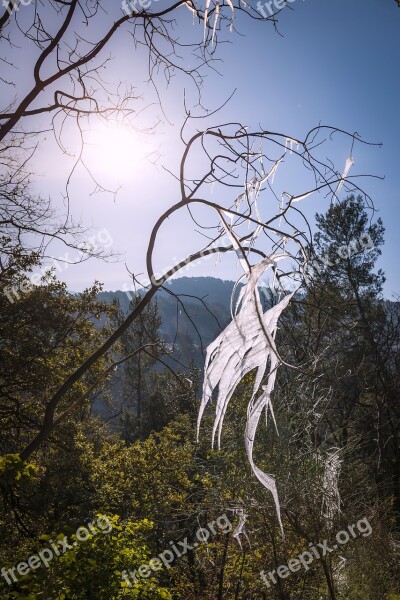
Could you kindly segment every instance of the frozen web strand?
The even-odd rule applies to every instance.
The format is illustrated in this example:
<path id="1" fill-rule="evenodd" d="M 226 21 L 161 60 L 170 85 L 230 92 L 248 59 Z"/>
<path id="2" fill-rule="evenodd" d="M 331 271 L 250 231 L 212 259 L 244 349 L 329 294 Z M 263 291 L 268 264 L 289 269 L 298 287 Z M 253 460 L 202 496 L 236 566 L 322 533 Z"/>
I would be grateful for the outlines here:
<path id="1" fill-rule="evenodd" d="M 246 191 L 238 196 L 235 201 L 235 208 L 238 213 L 245 199 L 252 205 L 252 209 L 254 210 L 256 218 L 260 223 L 256 228 L 252 234 L 249 241 L 249 247 L 252 247 L 264 228 L 261 224 L 262 220 L 258 204 L 258 198 L 264 184 L 271 178 L 271 184 L 273 184 L 275 175 L 283 159 L 283 156 L 276 161 L 268 172 L 263 171 L 263 175 L 260 177 L 254 176 L 251 180 L 246 182 L 244 187 Z M 250 220 L 248 223 L 248 227 L 252 226 Z M 262 158 L 262 153 L 260 149 L 260 154 Z"/>
<path id="2" fill-rule="evenodd" d="M 339 449 L 334 451 L 330 451 L 325 461 L 323 488 L 323 496 L 322 513 L 324 517 L 330 521 L 332 521 L 335 515 L 340 512 L 340 504 L 339 479 L 342 461 L 339 455 Z"/>
<path id="3" fill-rule="evenodd" d="M 239 517 L 239 522 L 232 535 L 233 538 L 237 541 L 239 545 L 242 551 L 242 546 L 240 536 L 244 535 L 250 546 L 250 541 L 245 528 L 245 524 L 248 516 L 244 510 L 245 509 L 237 509 L 233 511 L 235 515 L 236 513 Z"/>

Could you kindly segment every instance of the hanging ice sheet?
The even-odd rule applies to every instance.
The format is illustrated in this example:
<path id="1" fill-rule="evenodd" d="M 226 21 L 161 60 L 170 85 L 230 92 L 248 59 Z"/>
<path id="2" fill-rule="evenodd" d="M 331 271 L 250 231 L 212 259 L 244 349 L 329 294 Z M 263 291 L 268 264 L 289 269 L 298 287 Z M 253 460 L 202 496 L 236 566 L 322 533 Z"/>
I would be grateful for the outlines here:
<path id="1" fill-rule="evenodd" d="M 252 370 L 257 369 L 252 395 L 249 401 L 245 438 L 246 451 L 253 471 L 257 478 L 272 494 L 275 503 L 278 519 L 282 529 L 279 499 L 274 478 L 264 472 L 255 465 L 253 458 L 253 449 L 258 423 L 263 410 L 270 410 L 274 420 L 271 396 L 274 387 L 279 360 L 274 340 L 279 317 L 289 302 L 293 294 L 288 294 L 275 306 L 263 313 L 257 283 L 261 275 L 279 257 L 268 257 L 250 269 L 247 283 L 242 289 L 232 321 L 218 337 L 207 348 L 202 398 L 198 418 L 198 433 L 205 408 L 212 398 L 213 392 L 218 388 L 216 403 L 216 414 L 212 434 L 212 444 L 214 445 L 216 432 L 219 448 L 224 417 L 230 400 L 236 388 L 244 376 Z M 257 394 L 269 363 L 269 373 L 262 394 L 256 399 Z"/>

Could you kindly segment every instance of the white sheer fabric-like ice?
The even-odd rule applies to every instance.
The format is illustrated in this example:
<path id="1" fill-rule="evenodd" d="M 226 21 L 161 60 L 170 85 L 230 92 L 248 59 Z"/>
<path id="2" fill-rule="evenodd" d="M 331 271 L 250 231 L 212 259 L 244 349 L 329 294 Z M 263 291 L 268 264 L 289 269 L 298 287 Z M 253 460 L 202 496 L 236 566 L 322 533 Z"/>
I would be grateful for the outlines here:
<path id="1" fill-rule="evenodd" d="M 264 312 L 259 293 L 259 279 L 268 268 L 274 270 L 274 282 L 278 271 L 277 262 L 295 256 L 288 251 L 288 243 L 298 243 L 296 229 L 287 220 L 286 213 L 292 204 L 303 200 L 316 192 L 318 187 L 295 196 L 282 190 L 277 215 L 279 219 L 279 229 L 267 227 L 274 219 L 266 220 L 262 216 L 259 203 L 261 192 L 271 187 L 276 173 L 282 162 L 290 155 L 299 156 L 301 142 L 288 137 L 284 141 L 283 154 L 273 162 L 261 148 L 258 153 L 254 148 L 254 141 L 243 155 L 254 172 L 247 172 L 243 192 L 236 199 L 232 209 L 222 207 L 217 209 L 221 222 L 244 273 L 239 279 L 233 289 L 231 305 L 232 321 L 208 347 L 206 354 L 202 395 L 197 424 L 198 434 L 204 412 L 209 403 L 215 399 L 215 418 L 212 431 L 212 446 L 217 438 L 219 448 L 224 418 L 230 401 L 238 385 L 246 374 L 255 371 L 255 379 L 251 396 L 248 400 L 247 418 L 245 430 L 245 446 L 249 462 L 256 477 L 272 493 L 280 526 L 283 532 L 279 498 L 274 477 L 261 469 L 254 462 L 253 453 L 257 429 L 263 410 L 267 420 L 269 411 L 276 427 L 271 397 L 274 389 L 278 367 L 281 361 L 275 345 L 275 337 L 279 318 L 296 291 L 287 294 L 274 306 Z M 324 508 L 329 518 L 340 509 L 338 482 L 340 463 L 339 455 L 333 454 L 326 461 L 323 488 L 325 499 Z M 250 251 L 256 249 L 255 244 L 265 232 L 271 243 L 270 250 L 261 254 L 266 257 L 257 264 L 251 265 L 249 259 Z M 337 185 L 335 195 L 340 191 L 354 162 L 351 151 L 341 176 L 333 172 Z M 241 289 L 235 307 L 233 301 L 239 284 L 245 277 L 248 281 Z M 211 0 L 206 0 L 205 13 L 205 26 L 207 21 Z M 281 231 L 281 225 L 283 221 L 295 231 Z M 268 170 L 263 165 L 264 158 L 273 164 Z M 246 220 L 248 229 L 253 227 L 253 231 L 242 233 Z M 260 164 L 256 168 L 252 167 L 257 159 Z M 217 9 L 214 13 L 215 19 L 219 16 Z M 214 0 L 212 6 L 218 5 L 218 0 Z M 274 198 L 279 199 L 278 195 L 274 193 Z"/>
<path id="2" fill-rule="evenodd" d="M 257 369 L 252 395 L 249 401 L 245 437 L 246 450 L 253 472 L 259 480 L 273 495 L 279 522 L 282 529 L 279 500 L 274 478 L 264 472 L 254 463 L 253 452 L 256 430 L 263 410 L 265 409 L 266 417 L 269 409 L 275 423 L 271 398 L 274 387 L 279 360 L 274 341 L 279 316 L 288 304 L 293 294 L 288 294 L 275 306 L 263 313 L 257 283 L 262 273 L 278 259 L 285 256 L 269 256 L 258 264 L 252 267 L 248 275 L 248 282 L 241 290 L 232 322 L 225 329 L 207 348 L 202 399 L 198 419 L 199 429 L 205 408 L 210 401 L 214 391 L 218 390 L 216 401 L 216 414 L 212 434 L 212 444 L 214 445 L 216 432 L 219 448 L 224 417 L 230 400 L 236 388 L 244 376 L 252 370 Z M 269 364 L 269 371 L 267 382 L 260 397 L 256 396 Z"/>
<path id="3" fill-rule="evenodd" d="M 250 546 L 250 540 L 247 534 L 245 526 L 248 514 L 247 516 L 246 512 L 242 509 L 237 509 L 233 512 L 239 516 L 239 522 L 232 535 L 232 536 L 238 543 L 242 550 L 242 546 L 240 536 L 244 535 Z"/>

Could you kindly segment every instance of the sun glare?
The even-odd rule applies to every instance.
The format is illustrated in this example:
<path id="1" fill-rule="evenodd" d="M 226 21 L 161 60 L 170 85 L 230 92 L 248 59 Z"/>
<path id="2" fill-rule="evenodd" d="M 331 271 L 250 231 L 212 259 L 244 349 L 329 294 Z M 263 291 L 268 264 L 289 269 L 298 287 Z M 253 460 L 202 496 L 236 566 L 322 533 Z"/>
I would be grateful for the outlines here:
<path id="1" fill-rule="evenodd" d="M 85 151 L 85 162 L 90 169 L 103 176 L 111 177 L 120 180 L 126 179 L 140 168 L 140 164 L 146 156 L 148 156 L 151 151 L 148 140 L 144 141 L 138 132 L 133 129 L 118 123 L 107 123 L 89 131 L 86 138 Z"/>

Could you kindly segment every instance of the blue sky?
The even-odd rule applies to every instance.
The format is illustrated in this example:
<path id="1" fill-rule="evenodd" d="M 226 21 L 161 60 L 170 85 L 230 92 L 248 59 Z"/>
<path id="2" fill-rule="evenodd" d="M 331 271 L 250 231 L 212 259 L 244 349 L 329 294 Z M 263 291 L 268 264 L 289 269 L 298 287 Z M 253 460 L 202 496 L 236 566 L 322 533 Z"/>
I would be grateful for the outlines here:
<path id="1" fill-rule="evenodd" d="M 357 145 L 354 154 L 355 165 L 351 174 L 375 174 L 386 178 L 382 181 L 373 178 L 362 182 L 363 187 L 372 197 L 386 228 L 386 240 L 380 265 L 388 275 L 384 294 L 388 297 L 400 292 L 399 239 L 400 214 L 399 205 L 400 170 L 398 165 L 400 128 L 398 115 L 400 38 L 400 9 L 393 0 L 296 0 L 281 12 L 278 25 L 280 36 L 269 23 L 240 18 L 236 22 L 238 31 L 224 36 L 230 43 L 216 48 L 220 75 L 209 73 L 203 91 L 203 101 L 212 108 L 223 102 L 236 89 L 234 96 L 221 114 L 213 122 L 239 121 L 255 129 L 260 127 L 301 137 L 320 122 L 358 133 L 364 140 L 383 143 L 382 148 Z M 161 168 L 163 163 L 176 172 L 182 150 L 178 134 L 183 118 L 183 81 L 178 79 L 166 92 L 165 108 L 170 124 L 166 122 L 159 127 L 157 136 L 150 138 L 137 135 L 132 147 L 132 159 L 121 175 L 108 172 L 100 162 L 97 166 L 106 183 L 124 185 L 116 201 L 110 196 L 89 196 L 90 186 L 83 172 L 77 173 L 70 188 L 73 214 L 98 230 L 106 228 L 113 240 L 113 248 L 121 253 L 120 261 L 106 264 L 95 261 L 62 269 L 59 277 L 66 280 L 71 289 L 81 290 L 96 278 L 104 283 L 104 289 L 120 289 L 130 280 L 124 264 L 136 273 L 144 272 L 144 254 L 151 228 L 162 210 L 180 198 L 176 182 Z M 159 270 L 172 265 L 175 257 L 182 258 L 200 243 L 186 217 L 182 216 L 171 222 L 169 231 L 161 236 L 156 255 Z M 64 186 L 67 167 L 58 157 L 49 141 L 39 151 L 36 161 L 37 171 L 36 188 L 44 194 L 51 194 L 56 203 Z M 111 48 L 116 57 L 115 77 L 119 80 L 133 80 L 151 97 L 151 89 L 144 84 L 145 72 L 126 52 L 126 39 L 122 35 Z M 212 275 L 228 279 L 235 279 L 241 272 L 234 260 L 225 258 L 219 262 L 207 260 L 191 269 L 188 275 Z M 184 35 L 201 40 L 202 25 L 192 25 L 191 18 L 182 13 L 178 25 Z M 312 222 L 316 210 L 323 212 L 328 208 L 328 201 L 319 196 L 316 200 L 305 200 L 301 207 Z M 149 148 L 161 155 L 155 168 L 142 157 Z M 340 168 L 348 156 L 348 147 L 338 146 L 336 157 Z"/>

